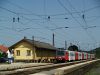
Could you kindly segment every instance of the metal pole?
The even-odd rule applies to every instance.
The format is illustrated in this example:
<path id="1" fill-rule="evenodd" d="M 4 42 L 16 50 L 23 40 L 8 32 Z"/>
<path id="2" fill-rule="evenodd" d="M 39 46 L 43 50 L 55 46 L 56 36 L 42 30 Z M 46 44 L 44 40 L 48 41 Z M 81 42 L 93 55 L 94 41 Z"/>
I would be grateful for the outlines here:
<path id="1" fill-rule="evenodd" d="M 65 49 L 67 49 L 67 41 L 65 39 Z"/>
<path id="2" fill-rule="evenodd" d="M 55 45 L 55 36 L 53 32 L 53 38 L 52 41 L 54 47 Z"/>
<path id="3" fill-rule="evenodd" d="M 34 36 L 32 36 L 33 45 L 34 47 Z"/>
<path id="4" fill-rule="evenodd" d="M 35 47 L 34 36 L 32 36 L 33 46 L 33 59 L 35 62 Z"/>

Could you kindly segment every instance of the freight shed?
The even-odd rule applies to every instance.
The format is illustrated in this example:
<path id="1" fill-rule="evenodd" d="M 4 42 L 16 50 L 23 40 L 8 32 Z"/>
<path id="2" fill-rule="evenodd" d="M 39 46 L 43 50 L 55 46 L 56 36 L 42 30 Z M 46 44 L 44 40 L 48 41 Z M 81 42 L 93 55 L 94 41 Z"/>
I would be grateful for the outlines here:
<path id="1" fill-rule="evenodd" d="M 28 62 L 26 61 L 31 62 L 53 62 L 56 56 L 56 52 L 57 48 L 56 48 L 50 44 L 48 43 L 38 41 L 32 40 L 25 38 L 21 40 L 10 47 L 8 48 L 11 50 L 13 50 L 14 54 L 14 61 L 23 61 Z"/>

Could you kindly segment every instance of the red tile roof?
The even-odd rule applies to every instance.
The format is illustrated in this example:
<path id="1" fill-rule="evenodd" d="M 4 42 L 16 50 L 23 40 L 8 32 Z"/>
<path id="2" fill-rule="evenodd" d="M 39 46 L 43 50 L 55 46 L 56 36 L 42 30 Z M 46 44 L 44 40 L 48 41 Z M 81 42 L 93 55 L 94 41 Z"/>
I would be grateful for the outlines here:
<path id="1" fill-rule="evenodd" d="M 0 51 L 5 52 L 9 51 L 8 50 L 8 47 L 1 45 L 0 46 Z"/>

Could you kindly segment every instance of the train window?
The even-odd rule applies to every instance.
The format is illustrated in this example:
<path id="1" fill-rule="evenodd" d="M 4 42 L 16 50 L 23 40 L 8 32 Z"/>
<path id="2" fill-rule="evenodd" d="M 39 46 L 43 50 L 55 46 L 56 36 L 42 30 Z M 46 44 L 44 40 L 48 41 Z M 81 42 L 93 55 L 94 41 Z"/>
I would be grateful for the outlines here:
<path id="1" fill-rule="evenodd" d="M 71 52 L 70 55 L 73 56 L 74 56 L 74 53 Z"/>
<path id="2" fill-rule="evenodd" d="M 63 51 L 57 51 L 57 55 L 60 56 L 65 55 L 65 52 Z"/>
<path id="3" fill-rule="evenodd" d="M 81 56 L 81 54 L 78 55 Z"/>

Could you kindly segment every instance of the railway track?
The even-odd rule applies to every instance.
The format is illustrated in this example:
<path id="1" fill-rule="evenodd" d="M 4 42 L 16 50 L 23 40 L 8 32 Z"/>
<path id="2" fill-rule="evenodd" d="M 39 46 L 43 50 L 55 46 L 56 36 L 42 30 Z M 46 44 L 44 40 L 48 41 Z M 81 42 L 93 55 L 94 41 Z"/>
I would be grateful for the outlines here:
<path id="1" fill-rule="evenodd" d="M 71 65 L 80 63 L 85 62 L 87 61 L 85 60 L 81 60 L 83 61 L 78 61 L 65 63 L 55 64 L 44 65 L 33 67 L 24 68 L 20 69 L 16 69 L 3 71 L 0 71 L 0 75 L 27 75 L 37 73 L 43 71 L 49 71 L 50 70 L 59 68 Z"/>

